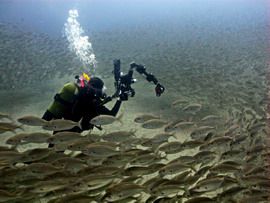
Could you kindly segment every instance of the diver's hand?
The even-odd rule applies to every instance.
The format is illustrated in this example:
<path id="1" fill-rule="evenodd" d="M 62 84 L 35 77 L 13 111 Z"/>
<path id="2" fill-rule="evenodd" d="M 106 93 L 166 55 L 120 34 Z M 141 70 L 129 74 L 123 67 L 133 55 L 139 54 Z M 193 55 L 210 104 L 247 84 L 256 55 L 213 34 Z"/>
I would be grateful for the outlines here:
<path id="1" fill-rule="evenodd" d="M 164 86 L 163 86 L 159 83 L 158 82 L 155 89 L 156 95 L 157 96 L 159 96 L 157 97 L 161 96 L 161 95 L 165 90 Z"/>
<path id="2" fill-rule="evenodd" d="M 119 96 L 119 99 L 122 101 L 127 101 L 128 99 L 128 93 L 123 92 L 123 94 L 122 92 Z"/>

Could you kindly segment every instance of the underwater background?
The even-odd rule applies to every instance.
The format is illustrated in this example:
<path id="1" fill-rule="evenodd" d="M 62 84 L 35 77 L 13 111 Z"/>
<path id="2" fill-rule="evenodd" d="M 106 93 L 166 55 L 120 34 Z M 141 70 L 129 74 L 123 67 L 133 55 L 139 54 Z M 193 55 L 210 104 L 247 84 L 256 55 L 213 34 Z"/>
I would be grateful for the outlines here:
<path id="1" fill-rule="evenodd" d="M 180 188 L 178 184 L 169 181 L 156 186 L 156 193 L 143 190 L 142 199 L 114 199 L 105 195 L 120 192 L 108 189 L 112 185 L 118 184 L 122 188 L 122 175 L 119 182 L 102 185 L 97 198 L 81 202 L 116 202 L 121 200 L 127 202 L 199 202 L 268 202 L 269 182 L 268 142 L 266 121 L 269 116 L 267 110 L 269 27 L 269 0 L 136 0 L 80 0 L 0 0 L 0 112 L 13 118 L 15 124 L 17 118 L 28 115 L 41 117 L 53 100 L 54 95 L 69 81 L 74 81 L 74 77 L 85 72 L 103 78 L 108 96 L 114 93 L 113 59 L 120 59 L 123 72 L 127 74 L 131 61 L 145 65 L 147 71 L 151 72 L 165 88 L 165 92 L 158 98 L 155 94 L 155 85 L 150 83 L 135 71 L 134 76 L 138 81 L 132 85 L 136 92 L 135 96 L 124 102 L 119 113 L 123 113 L 122 124 L 117 122 L 105 127 L 102 132 L 96 129 L 92 132 L 101 136 L 96 142 L 102 142 L 102 135 L 121 130 L 135 132 L 137 139 L 129 150 L 136 149 L 144 150 L 144 155 L 152 155 L 158 151 L 166 153 L 167 160 L 159 157 L 153 162 L 140 162 L 139 166 L 148 167 L 156 161 L 163 164 L 161 168 L 170 165 L 170 161 L 183 156 L 195 156 L 190 177 L 197 177 L 196 181 L 192 181 Z M 18 183 L 14 178 L 8 179 L 10 163 L 18 163 L 18 156 L 14 162 L 14 156 L 2 154 L 0 160 L 1 177 L 6 177 L 0 185 L 0 202 L 46 202 L 55 198 L 66 198 L 71 192 L 58 195 L 59 185 L 54 189 L 42 188 L 48 192 L 33 191 L 33 187 L 41 186 L 45 176 L 30 183 L 24 175 Z M 0 146 L 14 146 L 5 144 L 8 139 L 22 132 L 26 133 L 44 131 L 38 127 L 23 126 L 24 129 L 8 130 L 0 126 Z M 169 132 L 175 135 L 156 147 L 150 147 L 153 151 L 146 151 L 143 144 L 162 132 Z M 155 124 L 149 129 L 142 124 L 134 121 L 136 117 L 152 113 L 166 124 Z M 47 143 L 38 143 L 34 142 L 15 144 L 19 154 L 29 150 L 38 148 L 47 149 Z M 192 143 L 191 147 L 186 148 L 182 146 L 171 153 L 161 147 L 172 142 L 186 143 L 190 141 L 198 141 L 197 145 Z M 215 157 L 203 164 L 195 155 L 204 150 L 216 152 Z M 210 173 L 215 180 L 206 184 L 212 191 L 204 191 L 195 187 Z M 88 46 L 75 47 L 73 38 L 87 36 L 83 42 Z M 143 178 L 136 185 L 141 186 L 156 175 L 148 175 L 136 174 Z M 86 198 L 88 189 L 76 192 L 74 199 Z M 225 152 L 230 154 L 230 162 L 222 165 L 221 158 Z M 199 136 L 192 137 L 197 130 L 209 126 L 209 130 L 201 132 Z M 131 193 L 122 194 L 129 198 L 141 192 L 142 188 L 133 194 L 134 186 Z M 19 170 L 30 167 L 25 161 L 21 161 L 24 165 L 12 170 Z M 123 173 L 134 165 L 126 161 Z M 71 18 L 78 23 L 72 31 Z M 235 189 L 233 195 L 225 193 L 231 188 Z M 85 177 L 79 173 L 72 171 L 75 177 Z M 174 175 L 181 171 L 169 175 L 168 180 L 174 180 Z M 204 174 L 195 173 L 206 166 Z M 156 172 L 160 175 L 161 169 L 157 167 Z M 114 101 L 105 106 L 111 108 Z M 8 118 L 3 118 L 1 122 L 7 122 Z M 134 179 L 127 183 L 136 184 Z M 97 167 L 106 168 L 101 163 Z M 218 184 L 222 175 L 222 185 Z M 176 192 L 184 189 L 184 194 Z M 36 163 L 44 163 L 38 159 Z M 166 195 L 159 191 L 167 191 Z M 173 130 L 167 130 L 169 125 Z M 104 178 L 103 183 L 109 181 Z M 204 197 L 210 199 L 198 199 Z"/>

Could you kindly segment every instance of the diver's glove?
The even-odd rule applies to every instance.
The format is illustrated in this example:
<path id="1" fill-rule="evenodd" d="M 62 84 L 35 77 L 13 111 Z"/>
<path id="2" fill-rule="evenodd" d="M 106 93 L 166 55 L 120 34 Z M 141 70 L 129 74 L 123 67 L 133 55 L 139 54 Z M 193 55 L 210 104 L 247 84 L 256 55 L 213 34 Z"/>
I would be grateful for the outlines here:
<path id="1" fill-rule="evenodd" d="M 155 88 L 156 96 L 158 96 L 159 97 L 165 90 L 164 86 L 163 86 L 159 83 L 158 82 Z"/>
<path id="2" fill-rule="evenodd" d="M 127 101 L 128 99 L 128 95 L 129 97 L 128 93 L 124 92 L 123 91 L 120 95 L 119 93 L 119 99 L 122 101 Z"/>

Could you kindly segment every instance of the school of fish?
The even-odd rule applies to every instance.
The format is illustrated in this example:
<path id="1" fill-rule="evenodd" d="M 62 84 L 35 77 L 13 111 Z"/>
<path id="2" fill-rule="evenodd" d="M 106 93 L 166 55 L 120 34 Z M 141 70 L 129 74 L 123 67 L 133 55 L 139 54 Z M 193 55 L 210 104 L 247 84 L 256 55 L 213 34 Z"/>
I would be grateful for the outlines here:
<path id="1" fill-rule="evenodd" d="M 8 114 L 0 113 L 0 126 L 1 134 L 7 133 L 11 134 L 4 145 L 0 147 L 0 202 L 47 202 L 51 203 L 68 202 L 143 202 L 216 203 L 267 202 L 270 190 L 269 161 L 269 147 L 265 144 L 266 136 L 266 119 L 254 110 L 245 108 L 229 111 L 225 119 L 220 115 L 204 115 L 198 120 L 198 113 L 204 105 L 191 103 L 182 107 L 183 112 L 189 111 L 189 120 L 181 119 L 168 121 L 160 116 L 148 113 L 135 115 L 133 123 L 142 127 L 135 130 L 106 132 L 102 134 L 95 134 L 91 131 L 85 134 L 65 131 L 81 124 L 67 120 L 58 120 L 46 121 L 32 115 L 26 115 L 19 118 L 13 118 Z M 89 121 L 102 126 L 112 124 L 120 119 L 101 115 Z M 141 129 L 145 130 L 152 136 L 146 137 L 141 135 Z M 37 132 L 27 132 L 27 126 L 35 127 Z M 173 108 L 183 104 L 175 100 L 172 104 Z M 26 144 L 32 144 L 36 147 L 22 149 Z M 160 133 L 151 133 L 158 129 Z M 53 135 L 51 131 L 60 131 Z M 53 144 L 52 148 L 48 148 L 48 144 Z"/>

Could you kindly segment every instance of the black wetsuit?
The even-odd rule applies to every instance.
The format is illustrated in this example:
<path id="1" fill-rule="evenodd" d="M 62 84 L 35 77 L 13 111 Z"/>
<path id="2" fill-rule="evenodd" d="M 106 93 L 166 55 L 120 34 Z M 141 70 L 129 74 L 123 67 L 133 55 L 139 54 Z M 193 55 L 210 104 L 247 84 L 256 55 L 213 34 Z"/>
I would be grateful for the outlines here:
<path id="1" fill-rule="evenodd" d="M 121 104 L 121 100 L 117 100 L 114 106 L 111 110 L 102 105 L 100 105 L 102 101 L 101 99 L 97 97 L 91 92 L 86 91 L 85 89 L 81 89 L 78 94 L 76 99 L 73 104 L 74 105 L 70 105 L 70 112 L 66 113 L 62 118 L 70 120 L 77 122 L 81 120 L 81 125 L 82 129 L 78 127 L 75 127 L 67 131 L 81 132 L 85 130 L 93 129 L 94 126 L 90 123 L 90 120 L 95 117 L 99 115 L 109 115 L 116 116 L 120 108 Z M 42 118 L 48 121 L 54 119 L 62 119 L 55 116 L 55 115 L 48 111 L 46 111 L 43 116 Z M 64 104 L 62 105 L 66 105 L 68 104 Z"/>

